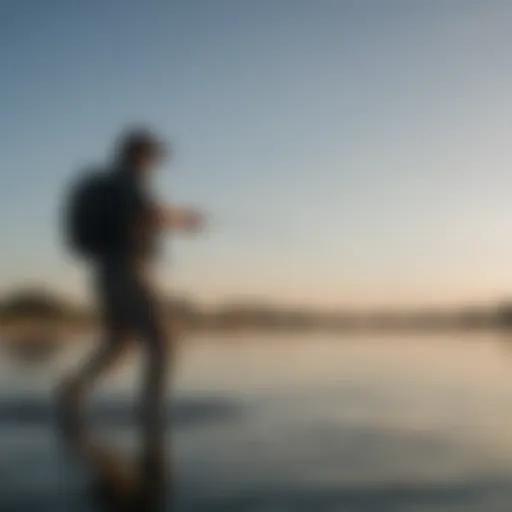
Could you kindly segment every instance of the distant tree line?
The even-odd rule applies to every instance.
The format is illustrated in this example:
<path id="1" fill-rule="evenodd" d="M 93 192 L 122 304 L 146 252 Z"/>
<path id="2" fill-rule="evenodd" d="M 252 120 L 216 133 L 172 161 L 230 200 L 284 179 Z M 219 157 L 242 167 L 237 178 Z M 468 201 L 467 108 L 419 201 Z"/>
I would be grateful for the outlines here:
<path id="1" fill-rule="evenodd" d="M 456 329 L 472 330 L 496 328 L 512 328 L 512 302 L 501 302 L 492 307 L 472 308 L 457 310 L 382 311 L 357 313 L 342 312 L 332 313 L 304 309 L 280 308 L 263 304 L 248 304 L 236 303 L 207 310 L 201 308 L 191 300 L 184 298 L 169 298 L 164 305 L 169 321 L 174 321 L 188 328 L 197 329 L 230 329 L 313 330 L 406 330 L 422 331 Z M 73 325 L 91 325 L 95 323 L 97 316 L 94 311 L 78 306 L 46 290 L 34 289 L 25 289 L 6 294 L 0 301 L 0 325 L 9 325 L 27 320 L 32 321 L 48 321 Z"/>

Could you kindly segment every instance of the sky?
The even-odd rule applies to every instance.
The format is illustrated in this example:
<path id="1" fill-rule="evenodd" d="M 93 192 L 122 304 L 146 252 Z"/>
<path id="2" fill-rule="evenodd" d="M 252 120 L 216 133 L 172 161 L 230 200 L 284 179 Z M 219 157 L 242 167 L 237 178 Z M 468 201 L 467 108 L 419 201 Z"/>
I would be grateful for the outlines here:
<path id="1" fill-rule="evenodd" d="M 0 293 L 26 283 L 46 285 L 73 296 L 88 296 L 87 269 L 68 258 L 59 237 L 58 213 L 66 183 L 86 164 L 107 162 L 116 136 L 128 123 L 148 124 L 173 143 L 174 155 L 154 183 L 158 195 L 172 202 L 199 205 L 211 219 L 203 237 L 175 237 L 166 242 L 159 284 L 209 304 L 242 298 L 329 308 L 383 307 L 477 303 L 512 296 L 512 31 L 512 3 L 507 0 L 220 0 L 3 0 L 0 4 L 0 132 L 2 167 L 0 174 Z"/>

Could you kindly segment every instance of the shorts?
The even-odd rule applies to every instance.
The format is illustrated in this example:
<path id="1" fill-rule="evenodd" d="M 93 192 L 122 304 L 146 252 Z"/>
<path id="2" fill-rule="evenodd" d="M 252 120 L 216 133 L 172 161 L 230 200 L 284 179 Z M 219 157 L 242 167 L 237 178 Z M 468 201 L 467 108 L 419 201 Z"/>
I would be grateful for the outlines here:
<path id="1" fill-rule="evenodd" d="M 160 306 L 155 293 L 151 286 L 144 276 L 126 264 L 110 263 L 99 266 L 96 276 L 96 293 L 103 322 L 105 327 L 126 330 L 134 331 L 138 334 L 147 335 L 153 335 L 161 326 Z"/>

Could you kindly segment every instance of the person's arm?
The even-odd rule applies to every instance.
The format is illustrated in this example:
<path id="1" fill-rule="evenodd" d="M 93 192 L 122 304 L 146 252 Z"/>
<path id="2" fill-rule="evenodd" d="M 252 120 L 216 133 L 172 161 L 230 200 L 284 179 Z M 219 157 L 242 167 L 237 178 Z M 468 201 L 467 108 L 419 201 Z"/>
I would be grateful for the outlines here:
<path id="1" fill-rule="evenodd" d="M 196 211 L 189 208 L 164 205 L 157 205 L 153 211 L 153 219 L 159 228 L 182 231 L 196 231 L 200 229 L 203 223 L 203 217 Z"/>
<path id="2" fill-rule="evenodd" d="M 128 222 L 133 223 L 137 226 L 145 226 L 151 229 L 185 231 L 198 231 L 202 224 L 202 216 L 194 210 L 181 207 L 164 205 L 157 202 L 136 182 L 128 181 L 123 189 L 123 194 L 124 206 L 123 210 L 130 220 Z"/>

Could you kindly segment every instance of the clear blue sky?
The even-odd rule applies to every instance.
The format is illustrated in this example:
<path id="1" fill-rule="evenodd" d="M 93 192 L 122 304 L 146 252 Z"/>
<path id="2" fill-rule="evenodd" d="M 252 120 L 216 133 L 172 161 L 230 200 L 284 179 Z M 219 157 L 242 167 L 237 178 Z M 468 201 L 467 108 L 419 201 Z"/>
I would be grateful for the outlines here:
<path id="1" fill-rule="evenodd" d="M 507 0 L 45 0 L 5 0 L 0 3 L 0 132 L 2 164 L 0 183 L 0 291 L 27 280 L 46 283 L 71 294 L 84 294 L 86 281 L 80 269 L 68 262 L 58 242 L 56 219 L 63 183 L 81 164 L 105 160 L 113 138 L 126 122 L 148 122 L 173 142 L 177 154 L 157 183 L 160 194 L 180 202 L 198 203 L 214 216 L 209 234 L 199 241 L 178 240 L 166 253 L 162 282 L 208 302 L 244 296 L 327 307 L 472 302 L 512 294 L 512 3 Z"/>

